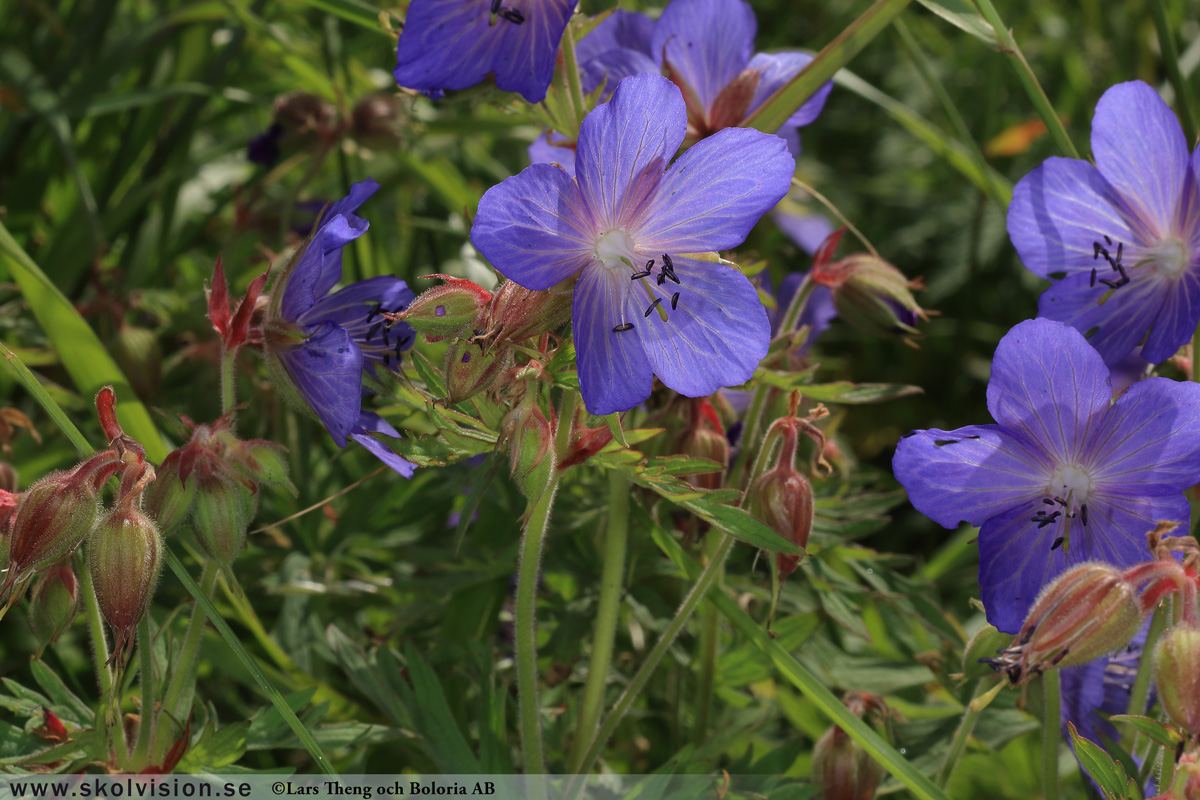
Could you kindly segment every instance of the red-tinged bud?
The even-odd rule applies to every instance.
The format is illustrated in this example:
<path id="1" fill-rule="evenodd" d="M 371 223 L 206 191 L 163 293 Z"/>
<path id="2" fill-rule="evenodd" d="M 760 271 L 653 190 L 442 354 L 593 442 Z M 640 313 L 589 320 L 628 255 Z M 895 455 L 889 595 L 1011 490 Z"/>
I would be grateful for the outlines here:
<path id="1" fill-rule="evenodd" d="M 288 463 L 285 454 L 286 450 L 283 446 L 264 440 L 251 440 L 241 441 L 235 440 L 226 451 L 226 456 L 230 462 L 258 485 L 279 486 L 285 487 L 294 495 L 299 493 L 290 480 Z"/>
<path id="2" fill-rule="evenodd" d="M 184 481 L 181 472 L 183 450 L 175 450 L 168 455 L 157 470 L 156 480 L 148 486 L 144 494 L 144 509 L 156 522 L 164 535 L 169 535 L 184 521 L 191 510 L 195 494 L 196 481 Z"/>
<path id="3" fill-rule="evenodd" d="M 504 346 L 485 351 L 482 347 L 463 340 L 456 340 L 447 348 L 444 366 L 444 373 L 447 389 L 447 402 L 452 405 L 463 401 L 489 388 L 503 372 L 512 365 L 514 359 L 513 350 Z"/>
<path id="4" fill-rule="evenodd" d="M 571 315 L 571 293 L 551 290 L 535 291 L 524 288 L 511 281 L 506 281 L 498 289 L 484 317 L 484 336 L 498 342 L 518 343 L 557 329 L 567 322 Z"/>
<path id="5" fill-rule="evenodd" d="M 493 294 L 471 281 L 442 274 L 436 274 L 425 277 L 440 278 L 446 282 L 422 293 L 397 318 L 408 323 L 415 330 L 430 337 L 468 336 L 478 327 L 477 321 Z"/>
<path id="6" fill-rule="evenodd" d="M 806 477 L 795 468 L 798 431 L 794 419 L 787 416 L 774 423 L 772 432 L 780 436 L 781 442 L 777 459 L 774 465 L 759 476 L 753 483 L 747 493 L 747 509 L 782 537 L 798 546 L 801 550 L 805 550 L 812 528 L 814 504 L 812 488 Z M 798 567 L 801 557 L 780 553 L 777 557 L 777 564 L 781 578 L 786 578 Z"/>
<path id="7" fill-rule="evenodd" d="M 872 800 L 882 775 L 881 767 L 852 739 L 840 727 L 833 726 L 823 734 L 813 749 L 813 774 L 818 786 L 819 796 L 824 800 Z"/>
<path id="8" fill-rule="evenodd" d="M 1047 670 L 1085 663 L 1123 646 L 1133 638 L 1145 618 L 1135 585 L 1125 578 L 1118 568 L 1104 563 L 1084 563 L 1069 569 L 1044 588 L 1036 600 L 1021 630 L 1010 646 L 997 652 L 997 657 L 985 661 L 998 671 L 1005 671 L 1013 685 L 1021 685 Z"/>
<path id="9" fill-rule="evenodd" d="M 711 460 L 722 467 L 721 471 L 696 474 L 686 478 L 691 484 L 704 489 L 717 489 L 722 483 L 730 456 L 730 446 L 718 413 L 712 403 L 706 399 L 688 399 L 687 402 L 689 410 L 689 423 L 679 439 L 678 452 L 688 456 Z"/>
<path id="10" fill-rule="evenodd" d="M 393 148 L 398 144 L 407 118 L 402 109 L 399 97 L 380 93 L 366 96 L 356 103 L 351 114 L 351 132 L 355 139 L 366 146 L 381 149 Z"/>
<path id="11" fill-rule="evenodd" d="M 613 441 L 612 430 L 606 426 L 595 428 L 578 428 L 574 431 L 576 437 L 567 456 L 558 466 L 561 471 L 586 461 Z M 559 424 L 566 424 L 562 420 Z"/>
<path id="12" fill-rule="evenodd" d="M 506 415 L 501 426 L 501 441 L 508 447 L 510 469 L 512 476 L 526 498 L 533 499 L 539 496 L 546 486 L 555 467 L 554 435 L 551 425 L 539 407 L 538 408 L 532 389 L 520 404 Z"/>
<path id="13" fill-rule="evenodd" d="M 69 732 L 59 717 L 47 708 L 43 706 L 43 723 L 41 727 L 33 731 L 33 733 L 49 741 L 56 742 L 66 742 L 69 738 Z"/>
<path id="14" fill-rule="evenodd" d="M 925 314 L 912 295 L 912 289 L 921 288 L 918 281 L 910 281 L 891 264 L 871 254 L 859 253 L 834 262 L 814 263 L 812 278 L 815 282 L 830 288 L 839 317 L 870 335 L 879 336 L 907 336 L 917 333 L 916 324 Z"/>
<path id="15" fill-rule="evenodd" d="M 269 270 L 255 277 L 251 282 L 236 311 L 231 311 L 231 302 L 221 260 L 219 256 L 215 267 L 211 287 L 206 287 L 206 293 L 209 317 L 214 330 L 220 335 L 225 348 L 231 350 L 258 338 L 258 334 L 251 335 L 250 325 L 254 312 L 259 305 L 263 290 L 269 277 Z"/>
<path id="16" fill-rule="evenodd" d="M 244 548 L 248 529 L 257 511 L 258 493 L 232 473 L 222 470 L 202 472 L 198 469 L 193 476 L 197 486 L 192 516 L 195 536 L 205 553 L 223 567 L 229 568 Z"/>
<path id="17" fill-rule="evenodd" d="M 1189 626 L 1180 626 L 1172 629 L 1160 640 L 1156 652 L 1156 682 L 1163 707 L 1176 725 L 1192 734 L 1200 734 L 1200 629 Z"/>
<path id="18" fill-rule="evenodd" d="M 124 657 L 132 638 L 132 632 L 149 605 L 160 576 L 163 557 L 163 545 L 160 533 L 151 518 L 135 508 L 118 508 L 104 515 L 88 542 L 88 564 L 101 611 L 115 634 L 114 660 L 123 667 Z"/>
<path id="19" fill-rule="evenodd" d="M 78 582 L 68 559 L 53 566 L 44 572 L 35 584 L 30 595 L 29 616 L 31 628 L 39 643 L 38 658 L 46 646 L 53 646 L 64 631 L 73 623 L 78 611 Z"/>

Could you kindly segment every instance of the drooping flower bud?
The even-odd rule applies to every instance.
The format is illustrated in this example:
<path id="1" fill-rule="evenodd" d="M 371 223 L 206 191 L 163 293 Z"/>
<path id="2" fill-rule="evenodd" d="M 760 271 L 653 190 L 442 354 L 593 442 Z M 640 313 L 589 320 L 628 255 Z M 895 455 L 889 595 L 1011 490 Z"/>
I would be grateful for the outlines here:
<path id="1" fill-rule="evenodd" d="M 985 661 L 998 671 L 1005 671 L 1013 685 L 1021 685 L 1048 669 L 1072 666 L 1090 661 L 1127 644 L 1136 633 L 1145 616 L 1135 587 L 1118 568 L 1108 564 L 1089 562 L 1072 567 L 1046 586 L 1038 596 L 1021 630 L 1010 646 L 997 652 L 997 657 Z"/>
<path id="2" fill-rule="evenodd" d="M 175 450 L 168 455 L 157 470 L 156 480 L 144 492 L 144 509 L 157 523 L 161 532 L 165 535 L 169 535 L 184 521 L 191 509 L 195 494 L 195 482 L 184 481 L 181 472 L 183 450 Z"/>
<path id="3" fill-rule="evenodd" d="M 536 401 L 536 393 L 531 386 L 521 403 L 506 415 L 501 426 L 501 439 L 508 447 L 511 474 L 524 495 L 530 499 L 538 497 L 545 488 L 554 469 L 555 463 L 554 436 L 552 427 Z"/>
<path id="4" fill-rule="evenodd" d="M 445 283 L 423 292 L 397 318 L 408 323 L 413 329 L 430 337 L 467 336 L 472 333 L 483 310 L 492 297 L 491 293 L 471 281 L 442 274 L 435 274 L 426 277 L 443 279 Z"/>
<path id="5" fill-rule="evenodd" d="M 872 800 L 882 775 L 881 768 L 866 752 L 839 727 L 835 725 L 825 732 L 815 745 L 813 753 L 813 775 L 819 787 L 819 796 L 824 800 Z"/>
<path id="6" fill-rule="evenodd" d="M 466 340 L 457 339 L 447 348 L 443 370 L 447 389 L 447 402 L 453 405 L 463 401 L 489 388 L 503 372 L 512 365 L 514 358 L 512 350 L 504 346 L 487 351 Z"/>
<path id="7" fill-rule="evenodd" d="M 114 659 L 121 665 L 133 631 L 150 603 L 161 572 L 163 556 L 163 545 L 160 533 L 151 518 L 136 508 L 118 506 L 102 517 L 88 543 L 88 563 L 101 611 L 115 633 Z"/>
<path id="8" fill-rule="evenodd" d="M 74 621 L 78 608 L 78 583 L 69 559 L 65 559 L 41 574 L 30 595 L 29 616 L 31 628 L 40 645 L 36 657 L 40 656 L 45 647 L 54 645 L 60 636 Z"/>
<path id="9" fill-rule="evenodd" d="M 505 281 L 498 289 L 484 316 L 484 336 L 496 342 L 518 343 L 557 329 L 570 319 L 572 293 L 552 290 L 538 291 L 527 289 L 511 281 Z"/>
<path id="10" fill-rule="evenodd" d="M 878 336 L 906 336 L 917 333 L 916 322 L 925 316 L 912 294 L 912 289 L 922 288 L 918 281 L 910 281 L 895 267 L 877 256 L 866 253 L 857 253 L 837 261 L 814 260 L 812 280 L 829 288 L 832 293 L 835 307 L 840 317 L 869 335 Z"/>
<path id="11" fill-rule="evenodd" d="M 1169 631 L 1159 642 L 1156 652 L 1156 682 L 1163 707 L 1175 724 L 1192 734 L 1200 734 L 1200 629 L 1189 626 L 1178 626 Z"/>
<path id="12" fill-rule="evenodd" d="M 720 487 L 730 459 L 730 445 L 719 416 L 713 404 L 708 399 L 688 399 L 689 423 L 679 440 L 678 452 L 684 455 L 712 460 L 723 468 L 719 471 L 695 474 L 687 477 L 688 482 L 700 488 L 715 489 Z"/>

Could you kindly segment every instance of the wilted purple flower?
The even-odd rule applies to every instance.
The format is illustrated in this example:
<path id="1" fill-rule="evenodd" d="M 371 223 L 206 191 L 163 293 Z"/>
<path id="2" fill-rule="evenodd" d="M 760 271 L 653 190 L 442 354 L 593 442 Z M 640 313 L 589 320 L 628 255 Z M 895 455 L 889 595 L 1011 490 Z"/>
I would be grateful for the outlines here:
<path id="1" fill-rule="evenodd" d="M 987 391 L 988 408 L 998 424 L 970 426 L 951 431 L 923 429 L 906 434 L 897 447 L 892 467 L 918 510 L 948 529 L 963 521 L 980 527 L 980 584 L 989 622 L 1005 633 L 1016 633 L 1043 585 L 1069 567 L 1092 560 L 1126 567 L 1147 559 L 1146 533 L 1160 520 L 1187 523 L 1190 509 L 1182 491 L 1200 481 L 1200 385 L 1152 377 L 1134 384 L 1113 403 L 1108 373 L 1099 355 L 1077 331 L 1053 320 L 1037 319 L 1019 323 L 1001 340 L 995 355 Z"/>
<path id="2" fill-rule="evenodd" d="M 1083 332 L 1108 365 L 1116 364 L 1146 338 L 1141 355 L 1153 364 L 1167 360 L 1185 343 L 1200 321 L 1200 206 L 1196 170 L 1200 151 L 1189 156 L 1188 144 L 1175 116 L 1152 88 L 1140 81 L 1110 87 L 1098 102 L 1092 126 L 1092 148 L 1096 166 L 1084 160 L 1050 158 L 1018 183 L 1008 213 L 1008 233 L 1025 266 L 1037 275 L 1056 281 L 1039 301 L 1039 314 L 1071 325 Z"/>
<path id="3" fill-rule="evenodd" d="M 413 343 L 413 332 L 406 323 L 391 326 L 380 314 L 404 309 L 415 297 L 403 280 L 388 275 L 362 280 L 328 295 L 342 276 L 341 248 L 367 231 L 369 223 L 354 213 L 380 186 L 370 179 L 352 186 L 349 195 L 328 207 L 315 233 L 273 288 L 264 334 L 268 359 L 280 387 L 294 390 L 327 429 L 340 448 L 345 446 L 350 436 L 398 472 L 410 477 L 414 468 L 368 434 L 373 431 L 396 437 L 400 434 L 378 416 L 360 409 L 364 368 L 373 374 L 378 364 L 390 368 Z"/>
<path id="4" fill-rule="evenodd" d="M 252 138 L 247 147 L 247 158 L 250 162 L 264 166 L 272 166 L 277 163 L 281 155 L 280 141 L 284 132 L 283 126 L 277 122 L 273 122 L 267 130 Z"/>
<path id="5" fill-rule="evenodd" d="M 418 90 L 439 98 L 444 90 L 462 89 L 481 82 L 490 74 L 494 74 L 498 89 L 519 92 L 529 102 L 536 103 L 544 99 L 553 75 L 559 44 L 576 0 L 413 0 L 409 7 L 397 49 L 398 60 L 394 75 L 399 86 Z"/>
<path id="6" fill-rule="evenodd" d="M 576 178 L 553 164 L 535 164 L 487 191 L 480 203 L 470 237 L 479 251 L 506 277 L 529 289 L 544 290 L 575 277 L 572 315 L 582 397 L 593 414 L 631 409 L 650 395 L 655 373 L 669 387 L 688 396 L 707 396 L 720 387 L 745 382 L 767 351 L 770 323 L 751 283 L 738 271 L 703 254 L 739 245 L 758 219 L 786 194 L 795 164 L 781 139 L 749 129 L 727 129 L 696 145 L 670 164 L 686 133 L 686 110 L 677 88 L 660 76 L 644 74 L 622 80 L 611 100 L 590 113 L 583 122 L 576 155 Z"/>

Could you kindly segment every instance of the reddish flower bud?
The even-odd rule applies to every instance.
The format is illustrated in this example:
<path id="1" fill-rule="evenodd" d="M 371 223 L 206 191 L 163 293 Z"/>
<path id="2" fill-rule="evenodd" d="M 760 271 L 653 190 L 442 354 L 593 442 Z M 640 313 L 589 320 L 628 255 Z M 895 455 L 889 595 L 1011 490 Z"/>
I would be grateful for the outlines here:
<path id="1" fill-rule="evenodd" d="M 1176 725 L 1192 734 L 1200 734 L 1200 629 L 1189 626 L 1179 626 L 1169 631 L 1159 642 L 1156 652 L 1156 680 L 1163 707 Z"/>
<path id="2" fill-rule="evenodd" d="M 313 138 L 323 141 L 328 141 L 336 135 L 339 123 L 337 110 L 332 104 L 317 96 L 300 90 L 296 90 L 276 97 L 273 107 L 275 122 L 282 126 L 284 134 L 301 140 Z"/>
<path id="3" fill-rule="evenodd" d="M 555 466 L 554 435 L 552 428 L 545 415 L 537 405 L 532 389 L 520 404 L 506 415 L 501 426 L 501 441 L 508 447 L 510 468 L 512 476 L 526 498 L 533 499 L 539 496 L 546 486 Z"/>
<path id="4" fill-rule="evenodd" d="M 256 333 L 253 337 L 250 330 L 250 323 L 269 276 L 269 270 L 255 277 L 251 282 L 236 311 L 231 311 L 231 304 L 221 258 L 217 258 L 211 287 L 206 287 L 208 313 L 212 326 L 221 337 L 225 349 L 232 350 L 258 337 Z"/>
<path id="5" fill-rule="evenodd" d="M 198 470 L 192 475 L 197 484 L 192 517 L 195 536 L 205 553 L 225 568 L 229 568 L 244 548 L 248 528 L 257 510 L 257 494 L 252 485 L 225 469 L 207 470 Z"/>
<path id="6" fill-rule="evenodd" d="M 819 788 L 820 796 L 824 800 L 872 800 L 882 775 L 881 767 L 855 742 L 839 727 L 835 725 L 825 732 L 815 745 L 813 753 L 813 774 Z"/>
<path id="7" fill-rule="evenodd" d="M 78 608 L 78 583 L 68 558 L 43 572 L 31 592 L 29 610 L 29 617 L 31 628 L 40 645 L 37 654 L 38 658 L 46 646 L 53 646 L 61 635 L 74 621 Z"/>
<path id="8" fill-rule="evenodd" d="M 489 388 L 503 372 L 511 366 L 514 358 L 512 350 L 507 347 L 501 347 L 488 351 L 465 340 L 456 340 L 447 348 L 444 365 L 444 373 L 447 389 L 446 402 L 452 405 L 463 401 Z"/>
<path id="9" fill-rule="evenodd" d="M 151 518 L 136 508 L 117 507 L 101 519 L 88 543 L 88 563 L 101 611 L 115 633 L 114 658 L 121 666 L 134 629 L 149 605 L 160 576 L 163 557 L 163 545 L 160 533 Z"/>
<path id="10" fill-rule="evenodd" d="M 774 465 L 765 471 L 751 484 L 746 497 L 746 506 L 749 511 L 776 531 L 780 536 L 797 545 L 802 550 L 806 547 L 812 528 L 814 508 L 813 490 L 807 478 L 795 468 L 795 462 L 799 432 L 803 430 L 825 442 L 822 434 L 806 421 L 790 416 L 775 420 L 762 445 L 768 453 L 774 446 L 774 441 L 779 441 L 778 452 Z M 798 567 L 801 557 L 779 553 L 776 557 L 780 578 L 786 578 Z"/>
<path id="11" fill-rule="evenodd" d="M 1101 563 L 1084 563 L 1069 569 L 1044 588 L 1036 600 L 1020 632 L 1009 647 L 998 651 L 998 656 L 984 661 L 998 671 L 1005 671 L 1014 685 L 1021 685 L 1048 669 L 1065 667 L 1085 663 L 1127 644 L 1136 633 L 1145 617 L 1136 588 L 1115 566 Z"/>
<path id="12" fill-rule="evenodd" d="M 911 290 L 921 287 L 919 282 L 909 280 L 892 265 L 872 254 L 858 253 L 835 262 L 814 262 L 812 277 L 814 281 L 831 289 L 835 306 L 841 318 L 870 335 L 879 336 L 899 335 L 904 336 L 917 333 L 916 324 L 918 319 L 924 318 L 924 312 L 913 297 Z"/>
<path id="13" fill-rule="evenodd" d="M 511 281 L 505 281 L 497 290 L 484 318 L 484 336 L 499 342 L 518 343 L 557 329 L 571 319 L 571 292 L 537 291 L 527 289 Z"/>
<path id="14" fill-rule="evenodd" d="M 689 425 L 679 440 L 678 452 L 688 456 L 707 459 L 713 461 L 722 467 L 721 471 L 696 474 L 687 477 L 688 482 L 700 488 L 715 489 L 721 485 L 730 457 L 730 447 L 717 411 L 708 399 L 691 399 L 686 401 L 689 408 Z"/>
<path id="15" fill-rule="evenodd" d="M 392 148 L 398 144 L 406 120 L 398 96 L 383 93 L 369 95 L 359 100 L 355 105 L 351 114 L 351 134 L 362 144 L 379 149 Z"/>
<path id="16" fill-rule="evenodd" d="M 483 310 L 492 297 L 491 293 L 471 281 L 442 274 L 433 274 L 425 277 L 443 279 L 445 283 L 423 292 L 397 318 L 408 323 L 413 329 L 430 337 L 466 336 L 472 333 Z"/>

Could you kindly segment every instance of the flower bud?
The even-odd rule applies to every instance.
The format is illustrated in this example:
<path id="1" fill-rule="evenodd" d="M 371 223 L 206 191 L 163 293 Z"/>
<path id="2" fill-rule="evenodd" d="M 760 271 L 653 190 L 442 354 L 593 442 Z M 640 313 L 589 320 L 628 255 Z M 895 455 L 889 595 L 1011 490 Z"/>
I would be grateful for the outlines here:
<path id="1" fill-rule="evenodd" d="M 700 488 L 713 490 L 720 487 L 724 474 L 724 469 L 728 467 L 730 456 L 729 442 L 725 435 L 709 428 L 688 430 L 680 443 L 679 452 L 684 455 L 707 459 L 715 462 L 723 467 L 721 471 L 697 474 L 686 477 L 689 482 Z"/>
<path id="2" fill-rule="evenodd" d="M 924 314 L 910 291 L 921 286 L 918 282 L 910 281 L 892 265 L 873 255 L 858 253 L 835 262 L 814 264 L 812 275 L 814 281 L 831 289 L 835 307 L 841 318 L 868 334 L 876 336 L 908 335 L 917 333 L 916 322 Z"/>
<path id="3" fill-rule="evenodd" d="M 1144 618 L 1136 587 L 1126 579 L 1118 568 L 1104 563 L 1084 563 L 1069 569 L 1044 588 L 1036 600 L 1020 632 L 1009 647 L 998 651 L 998 656 L 984 661 L 998 671 L 1006 671 L 1013 685 L 1021 685 L 1048 669 L 1072 666 L 1085 663 L 1125 645 L 1134 637 Z"/>
<path id="4" fill-rule="evenodd" d="M 471 281 L 446 275 L 437 274 L 429 276 L 443 279 L 447 283 L 432 288 L 419 295 L 399 317 L 417 331 L 431 337 L 469 336 L 477 326 L 477 320 L 493 294 Z"/>
<path id="5" fill-rule="evenodd" d="M 550 424 L 534 399 L 534 392 L 530 390 L 522 402 L 505 416 L 501 426 L 501 435 L 509 449 L 509 462 L 512 476 L 525 496 L 530 499 L 535 498 L 545 489 L 555 464 L 554 435 Z"/>
<path id="6" fill-rule="evenodd" d="M 8 571 L 0 595 L 10 603 L 19 595 L 25 584 L 32 575 L 67 557 L 85 539 L 96 523 L 99 512 L 99 500 L 90 475 L 81 475 L 78 468 L 72 471 L 52 473 L 34 484 L 24 495 L 12 524 Z"/>
<path id="7" fill-rule="evenodd" d="M 197 485 L 192 517 L 195 536 L 205 553 L 225 568 L 229 568 L 245 546 L 248 528 L 257 510 L 257 492 L 236 476 L 226 470 L 202 471 L 198 470 L 192 474 Z"/>
<path id="8" fill-rule="evenodd" d="M 131 633 L 146 611 L 158 582 L 163 560 L 163 545 L 160 533 L 151 518 L 138 509 L 119 507 L 103 516 L 88 542 L 88 564 L 101 611 L 115 633 L 116 643 L 113 657 L 123 664 L 123 653 L 131 639 Z"/>
<path id="9" fill-rule="evenodd" d="M 379 149 L 395 147 L 399 142 L 405 119 L 398 96 L 380 93 L 366 96 L 356 103 L 351 114 L 351 130 L 354 138 L 365 145 Z"/>
<path id="10" fill-rule="evenodd" d="M 1200 733 L 1200 630 L 1190 626 L 1180 626 L 1172 629 L 1160 640 L 1156 652 L 1157 687 L 1163 707 L 1176 725 L 1192 734 Z"/>
<path id="11" fill-rule="evenodd" d="M 768 434 L 768 444 L 774 433 L 780 436 L 781 444 L 775 464 L 760 475 L 752 484 L 747 493 L 747 509 L 785 539 L 795 544 L 802 550 L 806 547 L 812 528 L 814 505 L 812 488 L 806 477 L 797 470 L 794 464 L 798 438 L 797 423 L 789 416 L 775 422 Z M 781 578 L 786 578 L 798 567 L 801 557 L 780 553 L 777 557 L 777 564 Z"/>
<path id="12" fill-rule="evenodd" d="M 157 523 L 161 532 L 165 535 L 172 533 L 183 521 L 191 510 L 195 494 L 195 481 L 185 482 L 181 474 L 182 450 L 175 450 L 168 455 L 157 470 L 156 479 L 144 492 L 144 509 Z"/>
<path id="13" fill-rule="evenodd" d="M 69 559 L 65 559 L 43 573 L 31 592 L 29 610 L 30 625 L 40 645 L 38 657 L 46 646 L 53 646 L 63 631 L 69 627 L 76 617 L 78 605 L 78 584 Z"/>
<path id="14" fill-rule="evenodd" d="M 872 800 L 882 775 L 880 766 L 836 724 L 824 733 L 815 745 L 813 753 L 813 774 L 819 788 L 819 796 L 824 800 Z"/>
<path id="15" fill-rule="evenodd" d="M 281 126 L 284 134 L 303 138 L 314 135 L 323 140 L 329 140 L 336 131 L 338 123 L 336 107 L 315 95 L 298 90 L 287 93 L 276 98 L 273 108 L 275 122 Z"/>
<path id="16" fill-rule="evenodd" d="M 571 315 L 571 292 L 565 292 L 529 290 L 511 281 L 506 281 L 498 289 L 487 311 L 484 329 L 498 341 L 517 343 L 559 328 L 569 320 Z"/>
<path id="17" fill-rule="evenodd" d="M 452 405 L 463 401 L 489 388 L 495 381 L 513 362 L 514 357 L 511 349 L 503 346 L 488 351 L 465 340 L 454 340 L 447 349 L 444 365 L 444 373 L 447 389 L 447 402 Z"/>

